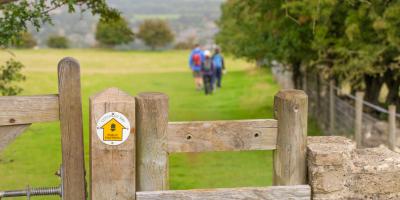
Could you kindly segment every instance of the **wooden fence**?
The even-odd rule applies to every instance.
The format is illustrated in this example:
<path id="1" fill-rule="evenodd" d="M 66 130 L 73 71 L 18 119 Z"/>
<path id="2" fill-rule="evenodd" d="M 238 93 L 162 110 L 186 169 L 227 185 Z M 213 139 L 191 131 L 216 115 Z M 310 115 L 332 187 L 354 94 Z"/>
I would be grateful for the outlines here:
<path id="1" fill-rule="evenodd" d="M 116 88 L 112 88 L 90 97 L 90 141 L 91 199 L 96 200 L 106 200 L 115 199 L 122 200 L 135 199 L 139 200 L 206 199 L 210 200 L 239 199 L 310 199 L 311 193 L 310 188 L 306 183 L 306 171 L 307 101 L 307 97 L 304 92 L 296 90 L 288 90 L 279 92 L 275 97 L 275 119 L 216 121 L 168 122 L 168 97 L 161 93 L 142 93 L 133 97 Z M 274 150 L 274 186 L 270 187 L 188 190 L 168 190 L 168 153 L 185 152 L 236 151 L 246 151 L 248 150 Z M 97 123 L 102 116 L 110 112 L 118 112 L 126 116 L 131 124 L 130 135 L 127 141 L 117 146 L 106 145 L 99 140 L 97 133 Z"/>
<path id="2" fill-rule="evenodd" d="M 310 102 L 310 112 L 327 135 L 343 135 L 355 139 L 358 148 L 367 147 L 375 147 L 385 143 L 391 150 L 397 150 L 397 133 L 396 118 L 400 119 L 400 115 L 396 113 L 396 105 L 389 105 L 387 109 L 371 103 L 364 100 L 364 92 L 360 91 L 355 92 L 354 96 L 348 92 L 344 92 L 342 88 L 336 85 L 334 80 L 329 81 L 324 79 L 319 74 L 311 73 L 303 80 L 303 87 L 308 95 Z M 370 114 L 374 112 L 377 113 L 384 119 L 380 119 L 377 115 Z M 370 111 L 365 113 L 365 110 Z"/>
<path id="3" fill-rule="evenodd" d="M 196 199 L 200 200 L 249 199 L 310 199 L 311 189 L 306 183 L 307 170 L 306 163 L 306 150 L 308 97 L 302 90 L 285 90 L 278 93 L 275 97 L 274 113 L 276 119 L 218 121 L 168 122 L 168 97 L 161 93 L 142 93 L 133 97 L 116 88 L 111 88 L 90 97 L 90 195 L 92 200 L 99 200 Z M 59 87 L 59 94 L 38 96 L 0 97 L 0 135 L 10 134 L 15 135 L 25 130 L 31 123 L 60 121 L 62 150 L 62 167 L 63 175 L 62 186 L 62 200 L 86 200 L 82 113 L 80 78 L 80 70 L 78 62 L 71 58 L 61 60 L 58 67 Z M 169 190 L 168 167 L 168 154 L 179 152 L 242 151 L 250 150 L 274 150 L 274 187 L 258 187 L 194 190 Z M 129 136 L 126 141 L 118 145 L 108 145 L 102 142 L 97 135 L 99 119 L 108 112 L 121 113 L 130 122 Z"/>

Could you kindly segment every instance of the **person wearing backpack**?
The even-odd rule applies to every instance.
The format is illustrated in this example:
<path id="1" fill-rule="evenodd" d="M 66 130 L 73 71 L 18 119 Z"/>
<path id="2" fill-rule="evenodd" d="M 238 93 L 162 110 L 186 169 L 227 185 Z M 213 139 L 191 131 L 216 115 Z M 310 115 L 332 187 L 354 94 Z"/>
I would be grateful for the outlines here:
<path id="1" fill-rule="evenodd" d="M 200 47 L 200 45 L 198 44 L 196 44 L 189 57 L 189 67 L 190 67 L 192 71 L 195 84 L 197 90 L 201 90 L 203 86 L 203 82 L 202 78 L 201 69 L 202 64 L 204 61 L 204 53 Z"/>
<path id="2" fill-rule="evenodd" d="M 213 78 L 215 69 L 211 58 L 211 52 L 207 50 L 204 53 L 205 59 L 203 63 L 202 64 L 201 70 L 203 77 L 203 82 L 205 93 L 206 95 L 211 94 L 212 94 L 213 90 Z"/>
<path id="3" fill-rule="evenodd" d="M 215 51 L 212 57 L 213 67 L 214 65 L 215 71 L 215 75 L 214 77 L 216 82 L 216 86 L 219 88 L 221 88 L 221 84 L 223 72 L 225 71 L 224 59 L 222 55 L 220 54 L 220 50 L 219 48 L 215 48 Z"/>

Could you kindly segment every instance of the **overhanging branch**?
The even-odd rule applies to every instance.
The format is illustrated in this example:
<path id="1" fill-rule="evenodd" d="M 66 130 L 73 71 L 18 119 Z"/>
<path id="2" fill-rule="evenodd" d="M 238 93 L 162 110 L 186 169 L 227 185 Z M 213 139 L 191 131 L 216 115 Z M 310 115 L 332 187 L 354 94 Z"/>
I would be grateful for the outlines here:
<path id="1" fill-rule="evenodd" d="M 0 0 L 0 6 L 2 4 L 6 4 L 18 1 L 19 0 Z"/>

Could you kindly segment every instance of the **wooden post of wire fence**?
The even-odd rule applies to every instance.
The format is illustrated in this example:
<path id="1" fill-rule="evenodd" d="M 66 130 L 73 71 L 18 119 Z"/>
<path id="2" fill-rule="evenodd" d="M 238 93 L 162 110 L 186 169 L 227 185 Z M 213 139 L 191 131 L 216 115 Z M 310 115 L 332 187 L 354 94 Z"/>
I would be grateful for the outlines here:
<path id="1" fill-rule="evenodd" d="M 63 187 L 63 200 L 82 200 L 86 199 L 85 180 L 83 133 L 82 110 L 80 76 L 80 67 L 78 62 L 72 58 L 63 58 L 58 65 L 59 101 L 59 112 L 61 132 L 62 153 Z"/>
<path id="2" fill-rule="evenodd" d="M 357 147 L 358 148 L 362 147 L 362 137 L 363 139 L 362 132 L 362 122 L 363 108 L 363 104 L 364 92 L 359 91 L 357 92 L 356 92 L 355 111 L 355 139 Z"/>
<path id="3" fill-rule="evenodd" d="M 308 99 L 306 94 L 300 90 L 282 90 L 275 97 L 274 103 L 275 117 L 278 121 L 278 130 L 276 150 L 274 152 L 274 185 L 300 185 L 306 183 L 307 170 L 306 163 L 306 148 L 307 128 L 308 106 Z"/>
<path id="4" fill-rule="evenodd" d="M 168 190 L 168 162 L 167 141 L 168 119 L 168 99 L 167 95 L 160 93 L 141 93 L 136 97 L 137 141 L 137 189 L 139 191 L 149 191 Z"/>
<path id="5" fill-rule="evenodd" d="M 90 97 L 90 169 L 91 175 L 90 179 L 91 199 L 96 200 L 136 200 L 136 186 L 135 146 L 135 98 L 116 88 L 110 88 L 100 93 Z M 97 127 L 97 123 L 102 116 L 109 112 L 117 112 L 122 114 L 128 119 L 130 126 L 130 133 L 126 141 L 118 145 L 108 145 L 102 142 L 98 136 L 96 131 L 101 127 Z"/>
<path id="6" fill-rule="evenodd" d="M 330 135 L 334 135 L 335 129 L 335 94 L 335 82 L 334 80 L 330 80 L 329 85 L 329 133 Z"/>
<path id="7" fill-rule="evenodd" d="M 397 139 L 396 134 L 396 106 L 394 105 L 389 105 L 388 110 L 389 114 L 388 118 L 388 122 L 389 126 L 388 129 L 389 135 L 388 133 L 389 144 L 389 148 L 393 151 L 395 150 L 396 146 Z"/>

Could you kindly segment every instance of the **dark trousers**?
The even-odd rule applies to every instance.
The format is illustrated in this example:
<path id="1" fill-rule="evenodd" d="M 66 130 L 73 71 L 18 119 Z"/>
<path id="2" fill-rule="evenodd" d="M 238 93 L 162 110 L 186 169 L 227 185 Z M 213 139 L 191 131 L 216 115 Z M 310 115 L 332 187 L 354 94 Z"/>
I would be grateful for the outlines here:
<path id="1" fill-rule="evenodd" d="M 222 68 L 216 68 L 215 73 L 215 79 L 217 87 L 219 88 L 221 87 L 222 73 Z"/>
<path id="2" fill-rule="evenodd" d="M 211 94 L 213 90 L 213 85 L 212 81 L 213 77 L 212 75 L 203 75 L 203 80 L 205 92 L 206 96 L 207 94 Z"/>

